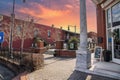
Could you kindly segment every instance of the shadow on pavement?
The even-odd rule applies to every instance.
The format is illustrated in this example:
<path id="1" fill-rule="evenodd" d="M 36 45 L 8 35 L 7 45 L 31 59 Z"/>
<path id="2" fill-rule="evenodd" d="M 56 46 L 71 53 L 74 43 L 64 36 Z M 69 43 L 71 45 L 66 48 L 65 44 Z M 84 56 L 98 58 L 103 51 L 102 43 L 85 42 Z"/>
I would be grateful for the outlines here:
<path id="1" fill-rule="evenodd" d="M 114 79 L 106 77 L 96 75 L 90 74 L 83 72 L 77 71 L 75 70 L 70 76 L 68 79 L 69 80 L 116 80 L 118 79 Z"/>

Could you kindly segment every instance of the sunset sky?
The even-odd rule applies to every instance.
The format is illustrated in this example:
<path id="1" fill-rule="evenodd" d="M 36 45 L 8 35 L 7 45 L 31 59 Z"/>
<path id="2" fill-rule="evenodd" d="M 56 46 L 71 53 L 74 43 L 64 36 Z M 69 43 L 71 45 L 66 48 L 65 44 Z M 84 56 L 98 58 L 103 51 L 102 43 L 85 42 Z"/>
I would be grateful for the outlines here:
<path id="1" fill-rule="evenodd" d="M 35 22 L 42 24 L 51 26 L 52 24 L 56 25 L 54 26 L 60 28 L 62 25 L 63 29 L 67 29 L 69 24 L 70 26 L 71 24 L 70 30 L 73 31 L 74 31 L 74 27 L 71 27 L 76 25 L 77 27 L 77 32 L 79 32 L 80 28 L 79 30 L 80 22 L 80 17 L 79 0 L 26 0 L 25 4 L 24 2 L 23 4 L 22 0 L 16 0 L 15 9 L 15 14 L 16 18 L 27 20 L 29 17 L 29 19 L 32 18 L 36 21 Z M 91 31 L 97 32 L 96 31 L 96 11 L 95 11 L 96 9 L 94 4 L 93 4 L 91 0 L 86 0 L 87 10 L 87 20 L 88 32 Z M 12 0 L 1 0 L 0 3 L 0 14 L 2 14 L 10 16 L 10 15 L 12 11 Z"/>

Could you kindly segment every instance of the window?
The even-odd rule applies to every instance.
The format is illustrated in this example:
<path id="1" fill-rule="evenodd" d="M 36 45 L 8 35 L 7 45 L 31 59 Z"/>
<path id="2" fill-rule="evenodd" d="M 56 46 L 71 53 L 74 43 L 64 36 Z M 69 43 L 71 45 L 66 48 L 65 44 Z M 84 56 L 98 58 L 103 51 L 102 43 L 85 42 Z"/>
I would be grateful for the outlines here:
<path id="1" fill-rule="evenodd" d="M 34 37 L 37 37 L 38 33 L 38 30 L 35 30 L 34 33 Z"/>
<path id="2" fill-rule="evenodd" d="M 17 33 L 19 36 L 21 32 L 21 28 L 20 24 L 17 28 Z"/>
<path id="3" fill-rule="evenodd" d="M 52 36 L 51 35 L 50 30 L 48 30 L 48 37 Z"/>
<path id="4" fill-rule="evenodd" d="M 112 7 L 112 15 L 113 27 L 120 25 L 120 2 L 118 3 Z"/>

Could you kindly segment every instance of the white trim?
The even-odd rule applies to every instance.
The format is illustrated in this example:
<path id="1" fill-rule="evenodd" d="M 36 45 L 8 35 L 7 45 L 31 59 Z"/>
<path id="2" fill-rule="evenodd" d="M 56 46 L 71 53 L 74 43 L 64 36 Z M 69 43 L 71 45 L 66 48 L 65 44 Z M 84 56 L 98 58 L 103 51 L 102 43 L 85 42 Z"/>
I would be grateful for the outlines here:
<path id="1" fill-rule="evenodd" d="M 104 0 L 92 0 L 93 3 L 98 4 L 102 2 Z"/>
<path id="2" fill-rule="evenodd" d="M 113 37 L 111 37 L 112 39 L 112 61 L 114 58 L 114 41 Z M 112 33 L 114 29 L 112 27 L 111 29 Z"/>
<path id="3" fill-rule="evenodd" d="M 112 16 L 112 7 L 119 2 L 120 2 L 120 1 L 118 1 L 116 0 L 115 2 L 110 5 L 110 6 L 105 9 L 106 21 L 106 34 L 107 40 L 106 38 L 107 44 L 107 50 L 108 48 L 108 30 L 111 30 L 112 33 L 114 29 L 116 29 L 120 28 L 120 25 L 112 27 L 113 25 L 112 21 L 113 23 L 112 19 L 113 21 Z M 112 43 L 111 47 L 112 45 L 112 61 L 116 63 L 120 64 L 120 59 L 115 58 L 114 55 L 115 55 L 114 52 L 114 40 L 112 36 L 111 35 L 112 40 L 111 45 Z M 108 9 L 110 9 L 110 13 L 111 21 L 111 25 L 108 29 L 107 25 L 108 27 L 108 12 L 107 14 Z"/>
<path id="4" fill-rule="evenodd" d="M 107 24 L 108 20 L 106 19 L 108 19 L 107 16 L 107 9 L 105 12 L 106 24 L 106 37 L 108 38 L 108 32 Z M 108 39 L 107 39 L 106 38 L 107 45 L 106 46 L 108 50 Z"/>
<path id="5" fill-rule="evenodd" d="M 110 4 L 113 0 L 107 0 L 107 1 L 101 4 L 102 9 L 103 8 Z"/>
<path id="6" fill-rule="evenodd" d="M 119 2 L 120 2 L 119 0 L 115 0 L 114 2 L 104 9 L 106 10 L 110 8 Z"/>
<path id="7" fill-rule="evenodd" d="M 120 64 L 120 59 L 116 59 L 114 56 L 114 40 L 112 36 L 112 56 L 113 62 Z M 119 29 L 120 27 L 120 25 L 112 28 L 112 33 L 114 29 Z"/>

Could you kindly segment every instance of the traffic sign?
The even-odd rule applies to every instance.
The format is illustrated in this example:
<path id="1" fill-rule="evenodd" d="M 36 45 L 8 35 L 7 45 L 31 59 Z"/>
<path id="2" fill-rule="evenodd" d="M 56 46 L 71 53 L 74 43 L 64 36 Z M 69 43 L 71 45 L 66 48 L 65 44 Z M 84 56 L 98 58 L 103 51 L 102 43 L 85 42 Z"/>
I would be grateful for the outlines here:
<path id="1" fill-rule="evenodd" d="M 4 32 L 0 32 L 0 42 L 1 44 L 4 40 Z"/>

